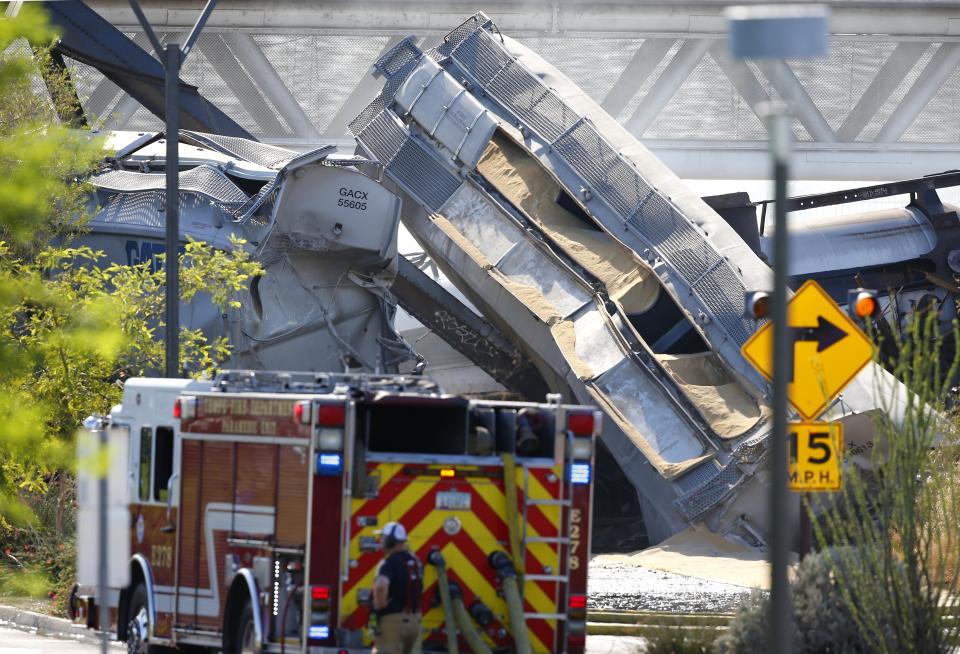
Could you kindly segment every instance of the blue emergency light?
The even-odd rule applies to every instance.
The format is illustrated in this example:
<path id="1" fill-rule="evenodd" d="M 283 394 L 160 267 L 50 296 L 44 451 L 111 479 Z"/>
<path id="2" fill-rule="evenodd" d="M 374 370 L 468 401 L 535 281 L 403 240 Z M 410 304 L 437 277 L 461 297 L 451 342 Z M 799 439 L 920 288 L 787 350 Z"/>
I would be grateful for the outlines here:
<path id="1" fill-rule="evenodd" d="M 308 630 L 308 638 L 320 640 L 326 639 L 330 637 L 330 627 L 327 625 L 311 625 Z"/>
<path id="2" fill-rule="evenodd" d="M 571 463 L 569 466 L 569 479 L 572 484 L 589 484 L 591 480 L 591 463 Z"/>
<path id="3" fill-rule="evenodd" d="M 341 454 L 337 453 L 318 453 L 316 456 L 316 474 L 323 476 L 335 476 L 341 474 L 343 467 L 343 459 Z"/>

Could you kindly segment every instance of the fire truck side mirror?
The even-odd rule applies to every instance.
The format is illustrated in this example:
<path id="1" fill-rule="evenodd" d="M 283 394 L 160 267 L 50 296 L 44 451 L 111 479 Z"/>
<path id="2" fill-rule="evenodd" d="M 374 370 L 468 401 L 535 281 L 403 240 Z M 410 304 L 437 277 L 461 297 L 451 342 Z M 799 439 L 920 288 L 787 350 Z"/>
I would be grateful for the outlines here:
<path id="1" fill-rule="evenodd" d="M 171 533 L 176 530 L 176 526 L 173 524 L 171 516 L 174 502 L 174 494 L 176 486 L 176 481 L 179 475 L 175 473 L 168 478 L 167 487 L 167 496 L 166 519 L 166 523 L 161 529 L 161 533 Z"/>

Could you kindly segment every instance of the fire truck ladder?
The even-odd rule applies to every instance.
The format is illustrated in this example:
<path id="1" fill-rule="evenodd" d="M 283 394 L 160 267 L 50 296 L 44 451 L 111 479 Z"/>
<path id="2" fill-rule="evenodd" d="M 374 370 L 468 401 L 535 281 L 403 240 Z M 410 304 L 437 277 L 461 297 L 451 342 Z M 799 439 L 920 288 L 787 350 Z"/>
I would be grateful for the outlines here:
<path id="1" fill-rule="evenodd" d="M 570 536 L 555 535 L 537 536 L 529 534 L 528 525 L 528 511 L 530 506 L 543 507 L 558 507 L 562 510 L 571 506 L 571 500 L 569 496 L 569 486 L 562 484 L 563 498 L 530 499 L 530 468 L 528 462 L 522 462 L 523 476 L 523 510 L 520 522 L 522 528 L 521 545 L 518 566 L 521 570 L 526 570 L 527 544 L 544 543 L 556 545 L 560 548 L 569 547 L 570 543 Z M 561 560 L 556 573 L 546 574 L 524 574 L 523 579 L 524 589 L 528 583 L 540 581 L 553 582 L 565 586 L 569 583 L 568 563 Z M 559 612 L 550 614 L 538 613 L 524 613 L 527 619 L 565 620 L 567 615 Z"/>

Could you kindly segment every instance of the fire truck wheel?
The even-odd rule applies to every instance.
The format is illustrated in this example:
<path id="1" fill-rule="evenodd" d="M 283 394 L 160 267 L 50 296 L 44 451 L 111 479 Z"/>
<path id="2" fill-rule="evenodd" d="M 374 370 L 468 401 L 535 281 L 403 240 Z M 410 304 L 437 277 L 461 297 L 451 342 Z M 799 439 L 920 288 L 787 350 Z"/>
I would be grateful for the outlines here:
<path id="1" fill-rule="evenodd" d="M 239 611 L 239 617 L 235 623 L 235 629 L 226 648 L 224 650 L 224 654 L 257 654 L 253 614 L 253 610 L 249 601 L 244 602 L 242 610 Z"/>
<path id="2" fill-rule="evenodd" d="M 146 589 L 142 583 L 137 585 L 130 597 L 127 615 L 127 635 L 126 639 L 128 654 L 157 654 L 163 650 L 154 645 L 149 644 L 148 640 L 149 630 L 149 619 Z"/>

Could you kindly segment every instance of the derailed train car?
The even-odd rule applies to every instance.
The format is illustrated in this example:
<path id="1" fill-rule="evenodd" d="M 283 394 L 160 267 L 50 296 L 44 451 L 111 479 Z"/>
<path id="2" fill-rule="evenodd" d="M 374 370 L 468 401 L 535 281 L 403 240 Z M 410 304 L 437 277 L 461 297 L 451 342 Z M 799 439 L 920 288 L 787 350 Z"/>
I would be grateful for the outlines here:
<path id="1" fill-rule="evenodd" d="M 398 363 L 411 358 L 410 348 L 393 329 L 394 306 L 388 300 L 389 289 L 397 270 L 398 198 L 356 168 L 365 161 L 338 154 L 329 146 L 303 154 L 239 138 L 184 131 L 180 132 L 180 181 L 181 243 L 191 238 L 224 249 L 233 247 L 229 237 L 239 238 L 266 270 L 242 296 L 242 308 L 222 314 L 202 297 L 180 308 L 182 323 L 214 337 L 228 336 L 234 350 L 230 366 L 263 369 L 330 371 L 396 371 Z M 115 150 L 105 171 L 93 176 L 90 227 L 74 241 L 104 251 L 109 262 L 160 266 L 157 256 L 164 253 L 165 207 L 165 145 L 161 134 L 123 133 L 114 133 L 109 144 Z"/>
<path id="2" fill-rule="evenodd" d="M 403 221 L 423 247 L 472 303 L 504 332 L 516 340 L 553 388 L 604 408 L 609 418 L 602 439 L 628 478 L 638 488 L 648 536 L 654 543 L 698 521 L 755 545 L 764 543 L 766 515 L 763 478 L 769 428 L 766 384 L 741 356 L 740 347 L 758 325 L 744 317 L 744 292 L 770 288 L 770 268 L 727 223 L 576 86 L 538 56 L 501 32 L 480 12 L 449 33 L 437 47 L 423 52 L 408 38 L 378 59 L 373 69 L 386 79 L 381 93 L 350 125 L 363 153 L 383 163 L 384 174 L 404 199 Z M 896 383 L 879 368 L 870 365 L 830 408 L 828 417 L 844 421 L 849 443 L 872 440 L 873 387 L 880 382 L 899 393 Z"/>

